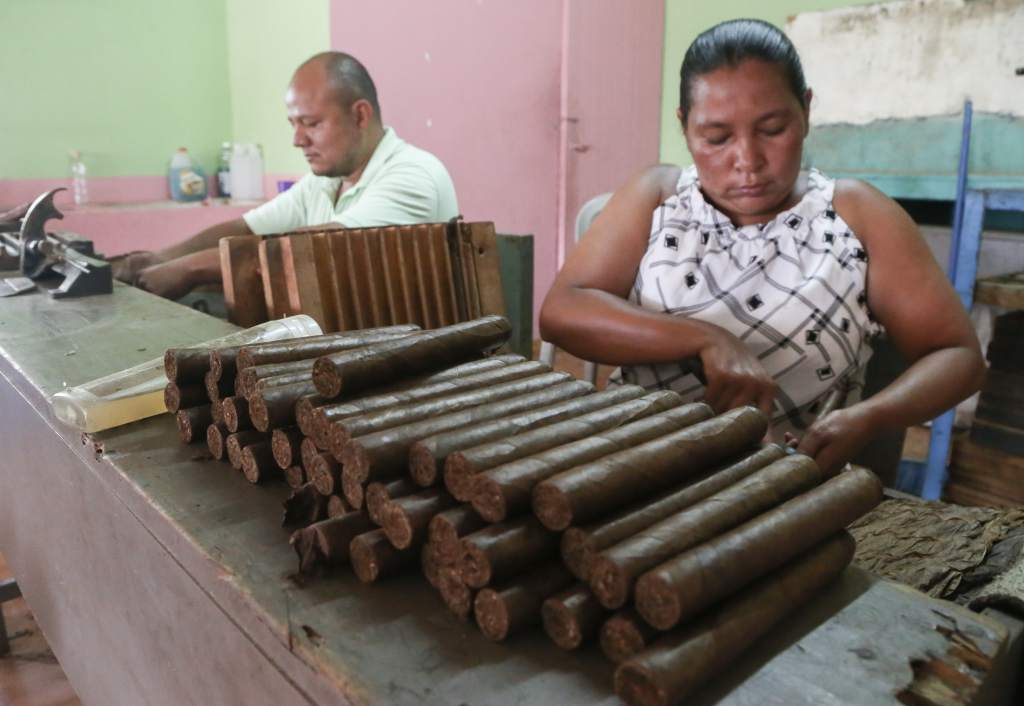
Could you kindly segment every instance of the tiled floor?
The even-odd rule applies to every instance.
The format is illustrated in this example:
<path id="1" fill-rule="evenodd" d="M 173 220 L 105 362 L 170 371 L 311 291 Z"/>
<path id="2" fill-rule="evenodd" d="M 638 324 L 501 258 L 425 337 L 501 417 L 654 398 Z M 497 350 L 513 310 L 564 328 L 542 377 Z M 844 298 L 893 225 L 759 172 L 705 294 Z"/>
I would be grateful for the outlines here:
<path id="1" fill-rule="evenodd" d="M 11 648 L 11 653 L 0 658 L 0 703 L 4 706 L 80 706 L 80 702 L 67 680 L 60 665 L 50 649 L 24 598 L 4 603 L 2 607 Z M 0 555 L 0 580 L 10 578 L 11 574 L 2 555 Z"/>

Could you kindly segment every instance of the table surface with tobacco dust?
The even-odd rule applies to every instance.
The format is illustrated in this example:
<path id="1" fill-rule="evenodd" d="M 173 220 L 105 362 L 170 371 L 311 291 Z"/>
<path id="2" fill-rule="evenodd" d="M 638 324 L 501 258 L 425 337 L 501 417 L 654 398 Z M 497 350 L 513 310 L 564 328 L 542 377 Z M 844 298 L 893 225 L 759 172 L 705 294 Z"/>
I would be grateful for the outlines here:
<path id="1" fill-rule="evenodd" d="M 54 421 L 46 399 L 65 383 L 73 385 L 161 354 L 164 348 L 203 340 L 231 331 L 230 325 L 133 289 L 117 285 L 113 295 L 55 302 L 36 292 L 2 301 L 0 316 L 0 421 L 14 435 L 0 462 L 0 543 L 71 681 L 86 701 L 109 703 L 204 703 L 203 688 L 225 689 L 226 680 L 249 692 L 247 703 L 269 703 L 290 688 L 299 703 L 410 704 L 614 704 L 610 666 L 594 647 L 570 654 L 557 649 L 538 628 L 501 644 L 489 644 L 472 625 L 454 619 L 422 578 L 414 575 L 365 587 L 347 571 L 300 587 L 291 578 L 297 564 L 280 521 L 285 485 L 252 486 L 225 465 L 205 458 L 199 446 L 182 446 L 168 414 L 85 438 Z M 688 704 L 897 704 L 897 694 L 912 685 L 940 691 L 959 659 L 978 671 L 953 686 L 965 695 L 986 679 L 986 666 L 998 656 L 1007 631 L 983 617 L 850 568 L 836 585 L 805 607 Z"/>

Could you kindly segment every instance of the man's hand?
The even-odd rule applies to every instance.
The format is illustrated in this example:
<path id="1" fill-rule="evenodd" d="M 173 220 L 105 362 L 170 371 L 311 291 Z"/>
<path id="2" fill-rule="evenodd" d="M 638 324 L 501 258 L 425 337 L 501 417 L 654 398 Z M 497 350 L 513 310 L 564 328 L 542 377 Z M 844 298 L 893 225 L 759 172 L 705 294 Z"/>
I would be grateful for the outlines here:
<path id="1" fill-rule="evenodd" d="M 755 406 L 771 416 L 776 389 L 776 385 L 761 363 L 740 340 L 722 329 L 710 343 L 700 350 L 700 358 L 707 381 L 705 400 L 718 414 L 745 405 Z"/>
<path id="2" fill-rule="evenodd" d="M 147 267 L 139 272 L 135 280 L 135 285 L 139 288 L 165 298 L 172 299 L 178 299 L 191 291 L 195 285 L 191 276 L 191 272 L 181 258 Z"/>
<path id="3" fill-rule="evenodd" d="M 129 284 L 136 284 L 137 278 L 140 272 L 145 269 L 162 262 L 161 258 L 154 252 L 147 251 L 134 251 L 110 258 L 113 277 L 119 281 Z"/>
<path id="4" fill-rule="evenodd" d="M 32 202 L 31 201 L 27 201 L 12 208 L 6 211 L 0 212 L 0 222 L 13 222 L 23 218 L 26 214 Z"/>
<path id="5" fill-rule="evenodd" d="M 874 432 L 873 426 L 865 414 L 855 406 L 839 410 L 820 417 L 813 423 L 797 446 L 797 451 L 813 458 L 821 470 L 828 474 L 836 473 L 846 463 L 870 440 Z"/>

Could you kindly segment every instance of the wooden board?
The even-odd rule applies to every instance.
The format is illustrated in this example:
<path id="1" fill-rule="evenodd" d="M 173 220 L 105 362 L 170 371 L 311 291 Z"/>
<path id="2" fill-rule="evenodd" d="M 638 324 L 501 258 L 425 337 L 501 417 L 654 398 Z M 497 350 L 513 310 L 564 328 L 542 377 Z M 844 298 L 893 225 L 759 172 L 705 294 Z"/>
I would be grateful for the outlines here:
<path id="1" fill-rule="evenodd" d="M 976 282 L 974 298 L 976 303 L 987 304 L 1012 309 L 1024 309 L 1024 273 L 1016 273 L 1010 275 L 980 279 Z"/>
<path id="2" fill-rule="evenodd" d="M 235 236 L 223 238 L 218 242 L 226 308 L 231 322 L 243 327 L 249 327 L 268 320 L 265 297 L 259 267 L 258 236 Z"/>

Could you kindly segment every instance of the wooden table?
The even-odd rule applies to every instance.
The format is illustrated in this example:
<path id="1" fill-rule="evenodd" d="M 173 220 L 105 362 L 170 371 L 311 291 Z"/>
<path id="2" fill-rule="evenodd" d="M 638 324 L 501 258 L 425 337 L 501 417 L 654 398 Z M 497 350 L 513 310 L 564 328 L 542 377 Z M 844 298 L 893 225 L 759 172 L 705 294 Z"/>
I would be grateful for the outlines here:
<path id="1" fill-rule="evenodd" d="M 47 399 L 56 391 L 160 355 L 168 345 L 186 345 L 230 332 L 231 325 L 119 284 L 112 295 L 53 302 L 41 292 L 0 300 L 0 417 L 5 439 L 0 466 L 0 547 L 72 684 L 85 704 L 442 704 L 615 704 L 609 665 L 594 648 L 568 654 L 555 648 L 538 629 L 503 644 L 490 644 L 469 624 L 454 619 L 419 575 L 363 586 L 348 573 L 300 587 L 289 578 L 297 563 L 279 522 L 285 486 L 254 487 L 224 464 L 204 459 L 202 447 L 181 445 L 169 414 L 84 438 L 53 419 Z M 892 695 L 913 679 L 909 660 L 927 651 L 942 656 L 949 644 L 936 628 L 954 622 L 993 655 L 1005 641 L 1006 630 L 992 621 L 852 569 L 834 587 L 691 703 L 845 705 L 895 703 Z"/>

